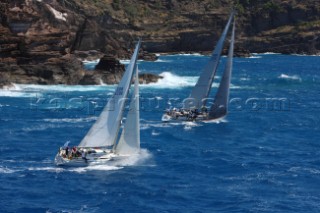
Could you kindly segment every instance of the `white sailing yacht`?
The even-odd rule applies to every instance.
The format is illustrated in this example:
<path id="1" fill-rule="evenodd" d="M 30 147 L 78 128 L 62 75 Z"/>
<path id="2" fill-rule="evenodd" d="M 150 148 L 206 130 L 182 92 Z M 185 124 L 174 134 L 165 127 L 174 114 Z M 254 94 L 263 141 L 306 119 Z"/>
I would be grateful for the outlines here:
<path id="1" fill-rule="evenodd" d="M 208 109 L 206 106 L 206 102 L 208 98 L 221 56 L 223 45 L 225 40 L 232 21 L 234 18 L 234 13 L 232 12 L 221 36 L 208 62 L 200 76 L 195 86 L 192 90 L 189 98 L 185 99 L 183 108 L 178 109 L 174 108 L 166 111 L 166 112 L 162 117 L 162 122 L 168 122 L 173 120 L 182 121 L 194 121 L 213 120 L 220 119 L 226 116 L 228 110 L 229 92 L 232 69 L 234 47 L 235 33 L 235 19 L 233 22 L 232 33 L 228 53 L 228 57 L 226 66 L 217 92 L 214 101 L 213 105 Z"/>
<path id="2" fill-rule="evenodd" d="M 140 152 L 140 147 L 139 99 L 139 88 L 138 68 L 136 64 L 141 41 L 139 39 L 129 64 L 111 99 L 107 103 L 97 120 L 83 139 L 78 146 L 71 149 L 67 147 L 61 147 L 55 158 L 56 165 L 81 166 L 85 166 L 91 163 L 102 163 L 119 158 L 126 157 Z M 125 104 L 130 88 L 134 72 L 135 70 L 134 91 L 131 100 L 128 115 L 119 137 Z"/>

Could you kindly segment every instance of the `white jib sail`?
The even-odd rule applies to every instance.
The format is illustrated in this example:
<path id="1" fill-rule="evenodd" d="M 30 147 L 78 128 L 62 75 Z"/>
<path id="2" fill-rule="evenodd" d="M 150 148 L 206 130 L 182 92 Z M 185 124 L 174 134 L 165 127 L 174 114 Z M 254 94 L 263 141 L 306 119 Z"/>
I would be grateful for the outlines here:
<path id="1" fill-rule="evenodd" d="M 108 102 L 100 115 L 97 120 L 83 139 L 79 145 L 79 147 L 102 147 L 107 146 L 114 145 L 117 138 L 124 107 L 125 103 L 132 80 L 133 73 L 136 63 L 140 46 L 141 41 L 139 40 L 138 44 L 137 44 L 129 65 L 128 65 L 124 74 L 115 91 L 113 96 Z"/>
<path id="2" fill-rule="evenodd" d="M 139 83 L 138 68 L 137 66 L 136 71 L 134 86 L 134 92 L 132 95 L 132 99 L 130 103 L 130 106 L 126 121 L 121 135 L 118 143 L 116 147 L 115 152 L 122 155 L 128 155 L 133 154 L 139 152 L 140 148 L 140 136 L 139 105 Z"/>

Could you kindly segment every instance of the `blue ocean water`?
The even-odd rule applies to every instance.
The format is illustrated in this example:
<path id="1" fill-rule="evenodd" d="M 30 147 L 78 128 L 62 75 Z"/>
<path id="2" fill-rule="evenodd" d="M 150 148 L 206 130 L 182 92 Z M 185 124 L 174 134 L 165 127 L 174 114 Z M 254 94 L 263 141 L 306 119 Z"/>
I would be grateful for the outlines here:
<path id="1" fill-rule="evenodd" d="M 164 77 L 159 83 L 141 86 L 141 154 L 117 163 L 83 168 L 70 168 L 56 167 L 53 161 L 58 148 L 67 141 L 76 146 L 84 136 L 99 114 L 114 86 L 54 86 L 16 85 L 14 89 L 0 91 L 0 212 L 154 212 L 320 212 L 320 206 L 320 94 L 320 57 L 304 56 L 292 56 L 276 54 L 257 54 L 250 58 L 235 58 L 230 99 L 230 112 L 226 118 L 219 122 L 211 123 L 178 123 L 164 124 L 160 121 L 164 108 L 172 106 L 178 106 L 184 98 L 187 98 L 208 57 L 196 55 L 177 55 L 161 56 L 157 62 L 139 61 L 139 71 L 160 74 Z M 210 97 L 214 97 L 226 57 L 222 59 Z"/>

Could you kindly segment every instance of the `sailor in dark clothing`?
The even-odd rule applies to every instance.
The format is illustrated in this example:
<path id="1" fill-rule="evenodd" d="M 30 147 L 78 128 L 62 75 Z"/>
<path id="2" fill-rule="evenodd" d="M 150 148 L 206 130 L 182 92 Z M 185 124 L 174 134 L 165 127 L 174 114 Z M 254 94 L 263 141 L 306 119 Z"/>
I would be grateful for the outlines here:
<path id="1" fill-rule="evenodd" d="M 204 105 L 201 109 L 202 113 L 207 113 L 207 107 L 205 106 Z"/>
<path id="2" fill-rule="evenodd" d="M 197 116 L 199 113 L 198 109 L 195 109 L 194 112 Z"/>
<path id="3" fill-rule="evenodd" d="M 65 153 L 68 158 L 69 151 L 69 147 L 67 146 L 65 150 Z"/>

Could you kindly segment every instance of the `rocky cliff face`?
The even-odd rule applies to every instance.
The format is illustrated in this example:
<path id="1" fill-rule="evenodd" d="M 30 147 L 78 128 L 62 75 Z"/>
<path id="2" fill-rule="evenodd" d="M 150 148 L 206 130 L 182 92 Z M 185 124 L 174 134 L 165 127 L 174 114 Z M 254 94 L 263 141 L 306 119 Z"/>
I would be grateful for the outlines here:
<path id="1" fill-rule="evenodd" d="M 46 1 L 17 0 L 1 3 L 0 48 L 0 71 L 5 74 L 9 78 L 11 82 L 18 83 L 51 84 L 77 84 L 83 75 L 81 62 L 71 53 L 77 38 L 77 33 L 80 29 L 85 18 L 63 7 L 57 1 L 50 1 L 50 4 Z"/>
<path id="2" fill-rule="evenodd" d="M 267 52 L 320 54 L 320 40 L 319 36 L 320 26 L 320 2 L 316 0 L 307 0 L 303 1 L 293 0 L 282 1 L 278 0 L 204 0 L 200 1 L 174 0 L 58 0 L 1 0 L 0 5 L 0 71 L 1 77 L 0 86 L 9 82 L 20 83 L 59 84 L 98 83 L 98 79 L 102 76 L 107 76 L 109 71 L 95 71 L 96 75 L 91 73 L 91 77 L 82 68 L 82 64 L 78 59 L 79 53 L 95 50 L 109 55 L 109 62 L 117 67 L 114 58 L 129 58 L 133 51 L 134 43 L 141 36 L 143 40 L 141 56 L 147 59 L 154 59 L 152 52 L 199 52 L 212 50 L 226 22 L 231 8 L 236 8 L 238 12 L 237 19 L 236 55 L 242 55 L 251 52 Z M 116 78 L 106 77 L 104 81 L 116 83 Z"/>
<path id="3" fill-rule="evenodd" d="M 269 51 L 288 54 L 296 53 L 301 54 L 320 54 L 320 39 L 319 35 L 320 29 L 320 1 L 315 0 L 297 1 L 292 0 L 288 1 L 281 1 L 277 0 L 267 1 L 249 0 L 239 6 L 240 12 L 241 25 L 242 29 L 238 38 L 238 42 L 245 48 L 252 52 L 267 52 Z"/>
<path id="4" fill-rule="evenodd" d="M 194 52 L 211 51 L 220 35 L 232 8 L 236 8 L 238 12 L 237 19 L 237 31 L 236 54 L 241 55 L 251 52 L 266 52 L 270 51 L 286 53 L 320 54 L 320 40 L 318 36 L 320 28 L 320 2 L 316 0 L 308 0 L 304 1 L 290 0 L 285 1 L 279 0 L 206 0 L 199 1 L 181 0 L 100 0 L 93 4 L 88 5 L 88 0 L 77 1 L 67 0 L 71 4 L 81 8 L 86 7 L 84 13 L 88 20 L 81 34 L 76 48 L 83 50 L 99 48 L 103 51 L 108 51 L 119 58 L 126 58 L 130 53 L 129 49 L 133 46 L 132 42 L 138 37 L 142 37 L 144 42 L 142 46 L 145 51 L 152 52 Z"/>

